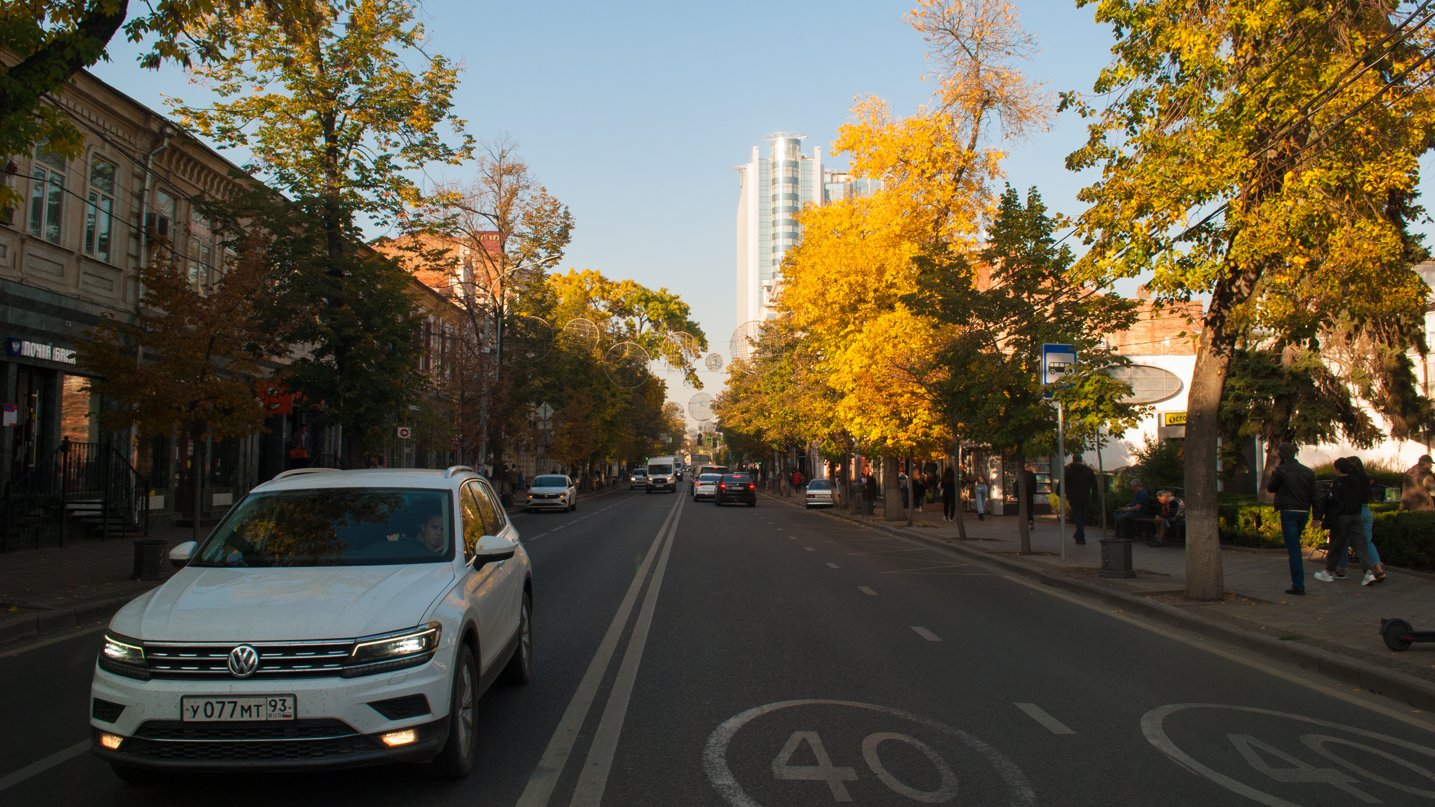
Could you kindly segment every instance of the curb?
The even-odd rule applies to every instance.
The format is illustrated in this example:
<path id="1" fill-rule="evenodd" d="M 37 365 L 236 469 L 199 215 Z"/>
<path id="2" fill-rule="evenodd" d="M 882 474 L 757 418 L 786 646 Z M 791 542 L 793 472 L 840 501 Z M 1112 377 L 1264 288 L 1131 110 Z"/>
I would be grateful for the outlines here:
<path id="1" fill-rule="evenodd" d="M 43 638 L 49 635 L 66 631 L 81 626 L 85 623 L 107 619 L 139 595 L 109 598 L 81 604 L 60 610 L 44 611 L 0 622 L 0 649 L 23 641 Z"/>
<path id="2" fill-rule="evenodd" d="M 1435 684 L 1405 673 L 1328 651 L 1251 632 L 1184 610 L 1172 605 L 1048 571 L 1036 566 L 925 536 L 866 522 L 839 511 L 835 507 L 824 511 L 832 516 L 894 536 L 916 541 L 995 566 L 1055 588 L 1096 600 L 1210 638 L 1318 673 L 1424 710 L 1435 710 Z M 768 494 L 763 494 L 779 503 L 798 506 Z"/>

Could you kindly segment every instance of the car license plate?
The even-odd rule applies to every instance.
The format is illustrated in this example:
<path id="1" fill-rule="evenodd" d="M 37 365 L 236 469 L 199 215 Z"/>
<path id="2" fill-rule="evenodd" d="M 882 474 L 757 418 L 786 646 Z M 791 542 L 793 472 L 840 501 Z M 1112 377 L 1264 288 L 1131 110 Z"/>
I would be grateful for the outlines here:
<path id="1" fill-rule="evenodd" d="M 296 695 L 267 695 L 262 696 L 227 697 L 221 696 L 186 696 L 181 698 L 182 720 L 186 722 L 253 721 L 296 720 Z"/>

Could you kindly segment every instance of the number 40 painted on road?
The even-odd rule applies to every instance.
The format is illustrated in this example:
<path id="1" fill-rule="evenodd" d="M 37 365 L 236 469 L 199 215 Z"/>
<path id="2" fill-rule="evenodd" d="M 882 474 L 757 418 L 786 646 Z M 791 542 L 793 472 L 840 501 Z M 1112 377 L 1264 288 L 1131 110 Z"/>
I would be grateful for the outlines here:
<path id="1" fill-rule="evenodd" d="M 869 734 L 862 742 L 862 755 L 868 767 L 879 780 L 895 793 L 921 803 L 942 803 L 952 800 L 957 794 L 958 781 L 956 775 L 940 756 L 927 745 L 907 735 L 887 732 Z M 772 763 L 773 776 L 779 780 L 822 781 L 827 784 L 836 802 L 853 802 L 845 783 L 859 779 L 854 767 L 835 767 L 816 731 L 796 731 L 789 738 Z M 919 751 L 933 763 L 940 777 L 940 784 L 934 792 L 917 790 L 898 780 L 884 767 L 878 754 L 878 746 L 885 741 L 896 741 L 906 743 Z M 804 741 L 808 744 L 818 764 L 811 766 L 794 766 L 789 764 Z"/>

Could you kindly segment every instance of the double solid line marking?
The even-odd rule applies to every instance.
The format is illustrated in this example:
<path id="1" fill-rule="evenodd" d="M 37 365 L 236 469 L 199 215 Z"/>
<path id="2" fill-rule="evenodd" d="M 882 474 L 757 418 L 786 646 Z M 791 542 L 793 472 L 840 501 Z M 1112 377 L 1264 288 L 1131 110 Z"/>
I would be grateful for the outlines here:
<path id="1" fill-rule="evenodd" d="M 517 803 L 517 807 L 546 807 L 567 763 L 611 662 L 650 569 L 651 580 L 620 664 L 569 807 L 597 807 L 601 802 L 641 660 L 671 548 L 686 498 L 680 495 L 659 530 L 625 595 L 617 612 L 570 702 L 541 759 Z"/>

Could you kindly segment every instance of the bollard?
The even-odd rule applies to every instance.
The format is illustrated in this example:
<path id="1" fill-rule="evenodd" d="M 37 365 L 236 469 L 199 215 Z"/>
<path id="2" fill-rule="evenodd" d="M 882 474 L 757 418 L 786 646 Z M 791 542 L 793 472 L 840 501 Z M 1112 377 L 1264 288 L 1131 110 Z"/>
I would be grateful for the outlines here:
<path id="1" fill-rule="evenodd" d="M 134 566 L 131 580 L 154 581 L 161 579 L 161 560 L 168 542 L 160 539 L 142 539 L 133 541 L 134 547 Z"/>
<path id="2" fill-rule="evenodd" d="M 1132 541 L 1128 539 L 1104 539 L 1100 539 L 1102 563 L 1099 576 L 1103 578 L 1131 578 L 1136 577 L 1132 559 Z"/>

